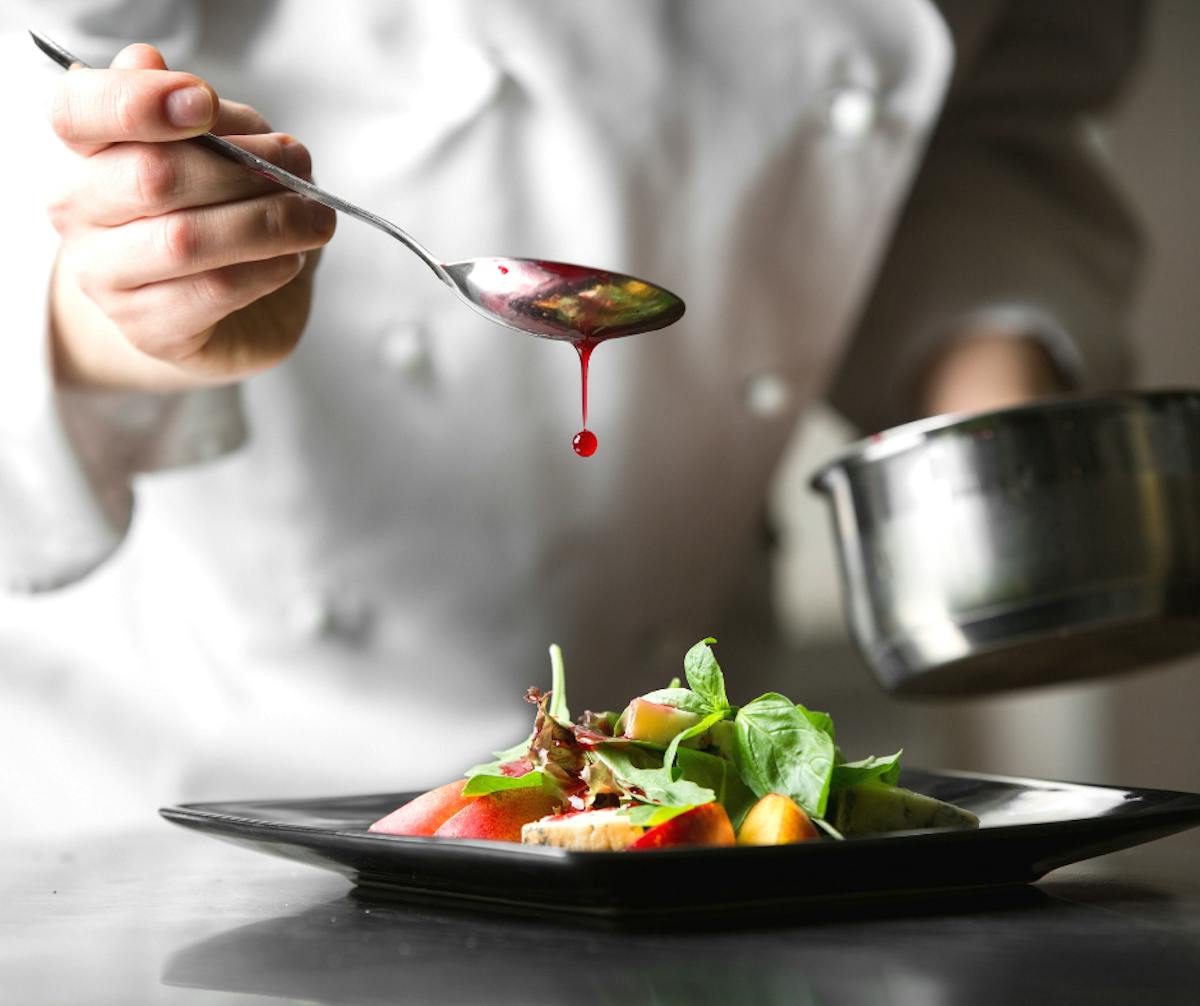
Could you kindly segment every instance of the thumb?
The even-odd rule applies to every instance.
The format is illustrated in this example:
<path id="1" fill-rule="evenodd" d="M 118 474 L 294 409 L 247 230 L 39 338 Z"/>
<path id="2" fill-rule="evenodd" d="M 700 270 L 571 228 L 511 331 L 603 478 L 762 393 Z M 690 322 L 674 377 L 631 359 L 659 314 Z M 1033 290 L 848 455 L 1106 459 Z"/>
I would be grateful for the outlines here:
<path id="1" fill-rule="evenodd" d="M 158 49 L 148 44 L 136 43 L 128 46 L 122 50 L 115 56 L 110 65 L 111 69 L 133 69 L 164 70 L 168 68 L 166 63 Z"/>

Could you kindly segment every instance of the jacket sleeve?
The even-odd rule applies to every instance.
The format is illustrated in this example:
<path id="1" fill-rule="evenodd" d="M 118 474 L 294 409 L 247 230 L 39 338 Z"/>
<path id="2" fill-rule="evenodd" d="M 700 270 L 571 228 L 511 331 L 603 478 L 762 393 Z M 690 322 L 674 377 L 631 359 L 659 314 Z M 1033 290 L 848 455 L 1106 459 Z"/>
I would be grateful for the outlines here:
<path id="1" fill-rule="evenodd" d="M 162 43 L 185 54 L 195 28 L 189 3 L 142 3 L 112 4 L 50 3 L 0 18 L 0 87 L 23 98 L 8 105 L 7 135 L 23 138 L 20 155 L 0 158 L 0 185 L 23 198 L 6 200 L 4 241 L 0 243 L 0 452 L 0 589 L 28 592 L 55 588 L 75 581 L 103 562 L 118 547 L 129 527 L 133 510 L 132 482 L 136 473 L 195 462 L 232 450 L 246 435 L 236 387 L 168 396 L 62 390 L 55 387 L 49 360 L 47 293 L 59 241 L 43 209 L 73 158 L 55 139 L 44 114 L 59 70 L 34 48 L 23 26 L 34 23 L 87 61 L 104 66 L 122 43 L 94 30 L 99 24 L 119 25 L 125 41 L 136 38 Z M 120 8 L 121 17 L 105 18 L 107 7 Z"/>
<path id="2" fill-rule="evenodd" d="M 1141 249 L 1138 229 L 1108 177 L 1092 118 L 1113 102 L 1133 63 L 1141 20 L 1141 4 L 1135 0 L 1110 0 L 1102 5 L 1079 0 L 1019 0 L 999 6 L 985 32 L 959 33 L 953 0 L 944 4 L 958 47 L 955 82 L 853 340 L 833 376 L 829 400 L 862 429 L 875 431 L 915 417 L 918 379 L 944 342 L 981 321 L 1042 339 L 1071 385 L 1094 390 L 1113 389 L 1131 380 L 1131 361 L 1125 338 Z"/>

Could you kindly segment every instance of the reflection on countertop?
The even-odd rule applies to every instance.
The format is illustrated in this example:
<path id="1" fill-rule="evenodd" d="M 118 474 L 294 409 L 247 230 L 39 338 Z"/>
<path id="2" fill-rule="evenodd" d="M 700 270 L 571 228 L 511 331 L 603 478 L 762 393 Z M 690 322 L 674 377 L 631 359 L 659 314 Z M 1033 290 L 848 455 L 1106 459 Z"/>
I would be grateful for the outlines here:
<path id="1" fill-rule="evenodd" d="M 0 846 L 0 986 L 13 1002 L 238 1002 L 247 997 L 346 1003 L 790 1003 L 1057 1003 L 1138 1001 L 1191 1004 L 1200 976 L 1200 830 L 1058 871 L 1040 885 L 906 902 L 821 907 L 773 924 L 682 932 L 673 927 L 635 932 L 577 927 L 535 917 L 515 918 L 386 901 L 352 890 L 338 877 L 161 827 L 148 832 L 64 842 L 55 847 Z"/>

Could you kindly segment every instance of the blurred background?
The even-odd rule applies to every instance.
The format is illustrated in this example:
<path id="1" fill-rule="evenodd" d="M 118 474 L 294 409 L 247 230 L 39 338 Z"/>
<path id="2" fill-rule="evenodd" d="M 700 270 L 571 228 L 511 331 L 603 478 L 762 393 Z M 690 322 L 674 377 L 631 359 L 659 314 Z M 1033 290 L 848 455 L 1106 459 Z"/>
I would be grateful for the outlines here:
<path id="1" fill-rule="evenodd" d="M 843 625 L 840 590 L 825 503 L 808 490 L 809 474 L 858 434 L 830 409 L 816 406 L 801 422 L 771 498 L 781 546 L 774 572 L 777 613 L 792 647 L 771 675 L 782 691 L 809 705 L 835 713 L 841 742 L 852 757 L 904 745 L 908 764 L 1200 791 L 1200 735 L 1195 722 L 1200 705 L 1200 659 L 1107 681 L 965 701 L 903 701 L 885 696 L 850 646 Z M 1200 344 L 1191 330 L 1200 308 L 1195 262 L 1200 261 L 1200 190 L 1200 140 L 1194 101 L 1200 93 L 1200 1 L 1156 0 L 1151 4 L 1141 66 L 1112 119 L 1097 125 L 1097 140 L 1110 155 L 1114 172 L 1140 220 L 1150 252 L 1133 324 L 1139 364 L 1129 383 L 1136 388 L 1200 387 Z M 0 613 L 25 627 L 44 621 L 48 639 L 75 613 L 117 626 L 124 601 L 111 574 L 104 571 L 58 599 L 20 599 Z M 37 673 L 28 691 L 57 689 L 56 678 L 73 681 L 73 691 L 64 686 L 56 714 L 77 707 L 102 710 L 92 719 L 120 721 L 93 682 L 70 679 L 67 667 L 39 667 L 36 656 L 8 648 L 3 672 L 16 680 Z M 14 706 L 0 712 L 10 742 L 44 760 L 59 750 L 63 765 L 86 749 L 87 738 L 71 737 L 57 716 L 40 721 Z M 146 719 L 167 735 L 173 727 L 156 713 L 157 680 L 145 688 Z M 0 764 L 0 791 L 20 787 L 19 766 Z M 173 794 L 175 783 L 164 765 L 162 790 Z M 161 770 L 138 762 L 128 767 L 143 773 Z M 305 790 L 329 788 L 313 781 Z M 141 757 L 133 744 L 129 759 Z"/>
<path id="2" fill-rule="evenodd" d="M 816 407 L 803 422 L 775 489 L 774 506 L 783 546 L 776 575 L 779 615 L 801 652 L 799 679 L 790 689 L 801 700 L 835 709 L 840 735 L 849 750 L 869 749 L 876 738 L 902 738 L 912 764 L 1200 791 L 1200 658 L 1104 682 L 1038 690 L 997 698 L 935 703 L 894 700 L 880 693 L 852 650 L 845 633 L 838 585 L 829 572 L 837 566 L 824 501 L 811 494 L 806 483 L 813 469 L 858 434 L 830 409 Z M 1194 331 L 1200 307 L 1197 265 L 1200 260 L 1200 142 L 1195 101 L 1200 92 L 1200 4 L 1192 0 L 1157 0 L 1151 5 L 1140 69 L 1111 120 L 1098 125 L 1097 139 L 1110 153 L 1114 174 L 1139 216 L 1150 251 L 1133 323 L 1138 366 L 1130 384 L 1141 389 L 1200 386 L 1200 343 Z"/>

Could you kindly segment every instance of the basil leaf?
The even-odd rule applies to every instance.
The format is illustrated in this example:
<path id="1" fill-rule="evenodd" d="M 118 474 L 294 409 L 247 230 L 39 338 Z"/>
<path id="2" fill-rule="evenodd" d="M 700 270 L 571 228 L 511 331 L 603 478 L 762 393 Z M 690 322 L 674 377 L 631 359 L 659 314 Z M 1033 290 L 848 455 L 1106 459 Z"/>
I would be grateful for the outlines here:
<path id="1" fill-rule="evenodd" d="M 570 715 L 567 702 L 565 682 L 565 672 L 561 648 L 556 644 L 552 644 L 549 648 L 552 670 L 552 692 L 547 713 L 550 717 L 565 725 L 570 724 Z"/>
<path id="2" fill-rule="evenodd" d="M 685 673 L 690 686 L 709 706 L 714 711 L 727 711 L 730 707 L 727 696 L 722 672 L 710 645 L 716 642 L 716 638 L 708 637 L 693 646 L 684 657 Z"/>
<path id="3" fill-rule="evenodd" d="M 542 787 L 544 780 L 543 772 L 537 770 L 532 770 L 520 776 L 502 775 L 493 762 L 468 769 L 468 781 L 461 792 L 465 796 L 474 796 L 507 790 Z"/>
<path id="4" fill-rule="evenodd" d="M 715 792 L 684 779 L 674 780 L 671 770 L 663 768 L 657 754 L 635 748 L 623 749 L 603 745 L 592 750 L 590 754 L 607 767 L 620 784 L 627 789 L 631 787 L 639 789 L 643 795 L 636 798 L 646 802 L 671 806 L 689 806 L 711 802 L 715 799 Z"/>
<path id="5" fill-rule="evenodd" d="M 671 807 L 648 804 L 637 804 L 625 808 L 618 812 L 620 816 L 628 818 L 631 823 L 649 828 L 663 823 L 693 808 L 689 806 Z"/>
<path id="6" fill-rule="evenodd" d="M 683 710 L 696 713 L 703 716 L 711 711 L 709 704 L 689 688 L 671 687 L 650 692 L 640 697 L 647 701 L 670 706 Z"/>
<path id="7" fill-rule="evenodd" d="M 756 796 L 743 780 L 732 762 L 720 756 L 689 748 L 679 748 L 677 766 L 680 771 L 680 777 L 713 791 L 717 800 L 725 807 L 735 831 L 740 826 L 745 816 L 756 801 Z"/>
<path id="8" fill-rule="evenodd" d="M 900 770 L 899 760 L 903 751 L 897 751 L 894 755 L 881 757 L 870 756 L 859 761 L 842 763 L 834 766 L 831 781 L 831 791 L 869 781 L 876 780 L 888 785 L 895 786 L 899 780 Z"/>
<path id="9" fill-rule="evenodd" d="M 767 693 L 741 708 L 735 720 L 734 762 L 742 778 L 759 798 L 773 792 L 792 797 L 810 816 L 824 817 L 833 767 L 834 743 L 828 734 L 814 725 L 802 709 L 778 693 Z"/>
<path id="10" fill-rule="evenodd" d="M 682 731 L 673 737 L 664 754 L 663 763 L 665 768 L 669 769 L 674 765 L 677 753 L 682 742 L 705 733 L 717 722 L 724 719 L 725 713 L 720 710 L 709 714 L 689 728 Z"/>
<path id="11" fill-rule="evenodd" d="M 797 707 L 803 711 L 805 715 L 814 726 L 828 734 L 831 739 L 836 741 L 835 730 L 831 716 L 827 713 L 808 709 L 798 704 Z"/>

